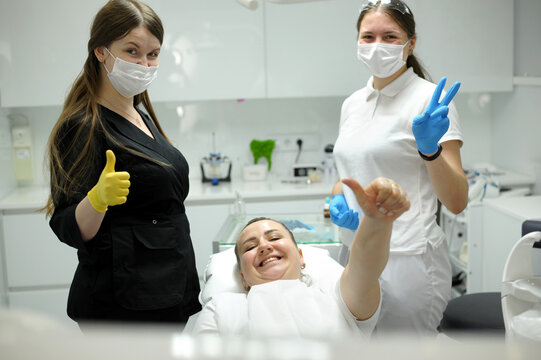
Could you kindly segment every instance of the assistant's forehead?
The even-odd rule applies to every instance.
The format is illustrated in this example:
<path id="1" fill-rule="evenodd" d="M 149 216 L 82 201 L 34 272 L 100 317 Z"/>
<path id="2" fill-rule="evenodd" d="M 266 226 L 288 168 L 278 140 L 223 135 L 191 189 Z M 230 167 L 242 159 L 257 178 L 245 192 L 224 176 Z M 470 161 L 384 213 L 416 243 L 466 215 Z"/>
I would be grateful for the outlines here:
<path id="1" fill-rule="evenodd" d="M 360 31 L 382 32 L 395 31 L 401 32 L 404 31 L 400 25 L 396 21 L 393 17 L 386 13 L 382 11 L 372 11 L 366 14 L 365 14 L 360 24 Z"/>

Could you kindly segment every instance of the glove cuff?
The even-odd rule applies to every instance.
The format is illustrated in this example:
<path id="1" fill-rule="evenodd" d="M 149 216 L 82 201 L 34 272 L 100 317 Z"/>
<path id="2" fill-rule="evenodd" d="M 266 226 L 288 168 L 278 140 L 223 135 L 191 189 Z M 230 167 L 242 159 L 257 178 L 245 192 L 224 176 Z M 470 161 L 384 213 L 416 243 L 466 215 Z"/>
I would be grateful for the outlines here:
<path id="1" fill-rule="evenodd" d="M 88 199 L 92 207 L 97 211 L 101 213 L 105 213 L 108 210 L 108 206 L 105 204 L 103 204 L 99 201 L 97 193 L 96 187 L 93 187 L 87 194 Z"/>

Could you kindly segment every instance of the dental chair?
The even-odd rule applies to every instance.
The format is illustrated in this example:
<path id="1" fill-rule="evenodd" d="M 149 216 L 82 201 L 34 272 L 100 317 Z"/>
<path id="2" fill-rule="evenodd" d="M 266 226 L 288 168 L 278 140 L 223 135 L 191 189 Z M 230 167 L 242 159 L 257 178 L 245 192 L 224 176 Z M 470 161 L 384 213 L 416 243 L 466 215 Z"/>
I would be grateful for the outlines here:
<path id="1" fill-rule="evenodd" d="M 513 319 L 530 324 L 536 324 L 541 333 L 541 315 L 538 323 L 531 319 L 538 313 L 541 314 L 541 255 L 538 255 L 538 263 L 532 262 L 532 247 L 535 239 L 541 240 L 541 221 L 534 221 L 530 220 L 524 222 L 522 226 L 522 237 L 511 250 L 505 265 L 503 276 L 502 292 L 487 292 L 467 294 L 449 301 L 439 327 L 440 332 L 452 338 L 458 338 L 462 335 L 476 334 L 481 335 L 487 335 L 504 338 L 514 337 Z M 532 310 L 521 318 L 515 317 L 523 313 L 528 309 Z M 538 273 L 534 276 L 535 271 L 531 269 L 536 263 Z M 524 287 L 528 288 L 529 295 L 525 295 Z M 530 301 L 524 302 L 524 296 Z M 535 303 L 535 296 L 539 297 Z M 540 247 L 537 253 L 541 252 Z"/>
<path id="2" fill-rule="evenodd" d="M 506 333 L 506 340 L 510 341 L 519 340 L 529 340 L 541 342 L 541 221 L 527 221 L 522 227 L 527 233 L 513 247 L 505 264 L 502 282 L 502 307 Z"/>
<path id="3" fill-rule="evenodd" d="M 242 293 L 246 293 L 242 281 L 239 271 L 237 267 L 237 262 L 233 247 L 221 252 L 211 255 L 208 262 L 204 273 L 199 300 L 203 306 L 216 295 L 223 292 Z M 331 256 L 328 250 L 323 249 L 308 245 L 299 245 L 298 246 L 302 251 L 306 267 L 302 272 L 310 277 L 313 282 L 317 282 L 322 288 L 331 290 L 336 283 L 336 279 L 340 277 L 344 268 L 336 261 Z M 197 315 L 192 316 L 186 325 L 185 330 L 187 332 L 191 331 Z"/>

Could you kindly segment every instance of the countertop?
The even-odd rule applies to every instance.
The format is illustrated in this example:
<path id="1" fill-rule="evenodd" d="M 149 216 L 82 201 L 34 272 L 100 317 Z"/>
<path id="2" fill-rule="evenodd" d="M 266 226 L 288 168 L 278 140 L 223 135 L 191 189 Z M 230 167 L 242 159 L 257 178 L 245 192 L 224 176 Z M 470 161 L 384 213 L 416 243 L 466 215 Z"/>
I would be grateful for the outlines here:
<path id="1" fill-rule="evenodd" d="M 533 196 L 505 197 L 488 198 L 483 202 L 488 206 L 493 207 L 515 218 L 522 219 L 541 219 L 541 195 L 537 195 Z"/>
<path id="2" fill-rule="evenodd" d="M 323 198 L 330 195 L 334 182 L 330 181 L 316 182 L 309 184 L 305 182 L 289 182 L 293 179 L 282 179 L 270 177 L 265 181 L 244 182 L 240 179 L 234 179 L 230 182 L 223 182 L 216 186 L 207 183 L 203 183 L 197 179 L 190 179 L 190 190 L 185 205 L 193 205 L 227 203 L 233 202 L 239 195 L 245 202 L 290 199 L 306 199 L 319 197 Z M 49 193 L 49 187 L 43 186 L 39 187 L 18 187 L 0 200 L 0 211 L 9 210 L 33 211 L 42 208 L 46 203 Z"/>

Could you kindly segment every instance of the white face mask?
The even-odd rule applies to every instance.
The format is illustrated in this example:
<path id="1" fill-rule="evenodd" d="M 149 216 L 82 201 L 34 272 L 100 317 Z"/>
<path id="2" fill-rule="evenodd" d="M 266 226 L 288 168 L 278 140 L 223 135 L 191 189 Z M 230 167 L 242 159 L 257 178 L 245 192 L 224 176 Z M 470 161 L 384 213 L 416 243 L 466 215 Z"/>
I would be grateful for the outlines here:
<path id="1" fill-rule="evenodd" d="M 115 59 L 114 66 L 110 73 L 106 66 L 104 61 L 104 66 L 108 74 L 108 77 L 111 83 L 118 92 L 124 97 L 129 98 L 139 94 L 145 91 L 157 76 L 158 65 L 149 67 L 125 61 L 115 56 L 106 48 L 105 48 Z"/>
<path id="2" fill-rule="evenodd" d="M 409 40 L 403 45 L 399 45 L 379 43 L 362 44 L 358 43 L 357 56 L 368 68 L 375 77 L 384 78 L 391 76 L 397 71 L 406 63 L 403 59 L 403 49 L 408 44 Z"/>

